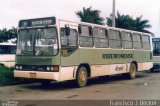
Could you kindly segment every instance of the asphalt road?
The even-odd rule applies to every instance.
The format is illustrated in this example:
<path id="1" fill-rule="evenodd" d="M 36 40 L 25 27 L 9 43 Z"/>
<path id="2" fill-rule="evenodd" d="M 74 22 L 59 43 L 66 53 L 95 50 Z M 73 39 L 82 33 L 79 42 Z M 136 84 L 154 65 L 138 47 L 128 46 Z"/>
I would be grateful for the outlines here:
<path id="1" fill-rule="evenodd" d="M 107 77 L 90 79 L 87 86 L 82 88 L 76 88 L 72 82 L 62 82 L 58 83 L 53 82 L 50 86 L 43 86 L 39 83 L 29 84 L 18 85 L 10 86 L 0 87 L 0 100 L 160 100 L 160 72 L 149 73 L 147 72 L 138 72 L 137 75 L 136 79 L 132 80 L 128 80 L 119 75 Z"/>

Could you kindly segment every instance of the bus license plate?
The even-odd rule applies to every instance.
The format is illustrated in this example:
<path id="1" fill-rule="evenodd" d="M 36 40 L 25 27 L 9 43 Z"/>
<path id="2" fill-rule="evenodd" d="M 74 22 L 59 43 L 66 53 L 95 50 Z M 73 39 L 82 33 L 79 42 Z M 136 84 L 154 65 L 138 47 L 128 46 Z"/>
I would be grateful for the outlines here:
<path id="1" fill-rule="evenodd" d="M 30 77 L 32 78 L 36 78 L 36 73 L 30 73 Z"/>

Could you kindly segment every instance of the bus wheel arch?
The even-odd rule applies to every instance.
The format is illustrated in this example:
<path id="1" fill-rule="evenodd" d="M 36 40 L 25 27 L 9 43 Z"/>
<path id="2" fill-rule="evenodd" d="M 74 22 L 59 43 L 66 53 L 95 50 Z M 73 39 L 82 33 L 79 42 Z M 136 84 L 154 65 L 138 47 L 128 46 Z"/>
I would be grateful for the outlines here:
<path id="1" fill-rule="evenodd" d="M 88 77 L 91 77 L 91 69 L 89 64 L 85 63 L 81 64 L 80 64 L 77 69 L 77 70 L 81 67 L 83 66 L 87 69 Z"/>
<path id="2" fill-rule="evenodd" d="M 135 64 L 137 69 L 136 71 L 138 71 L 138 63 L 136 61 L 132 61 L 131 64 Z"/>

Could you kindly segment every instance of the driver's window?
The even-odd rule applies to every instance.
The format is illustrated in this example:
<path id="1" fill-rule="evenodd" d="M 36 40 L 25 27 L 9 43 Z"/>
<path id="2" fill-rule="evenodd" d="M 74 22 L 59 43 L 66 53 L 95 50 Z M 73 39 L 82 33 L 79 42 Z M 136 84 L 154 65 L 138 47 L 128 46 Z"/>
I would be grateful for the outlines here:
<path id="1" fill-rule="evenodd" d="M 63 27 L 61 30 L 61 42 L 62 52 L 62 56 L 66 56 L 65 57 L 69 55 L 75 51 L 77 49 L 78 45 L 78 37 L 77 30 L 73 29 L 70 29 L 70 34 L 68 35 L 66 35 L 65 30 Z"/>
<path id="2" fill-rule="evenodd" d="M 66 29 L 61 29 L 61 43 L 62 47 L 65 46 L 77 46 L 77 31 L 73 29 L 70 30 L 70 35 L 66 35 L 65 30 Z"/>

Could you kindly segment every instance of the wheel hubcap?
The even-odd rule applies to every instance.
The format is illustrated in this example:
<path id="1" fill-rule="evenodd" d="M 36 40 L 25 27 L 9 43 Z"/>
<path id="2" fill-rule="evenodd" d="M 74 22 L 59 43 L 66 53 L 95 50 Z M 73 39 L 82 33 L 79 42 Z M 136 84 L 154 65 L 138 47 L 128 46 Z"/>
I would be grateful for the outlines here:
<path id="1" fill-rule="evenodd" d="M 131 72 L 132 76 L 135 76 L 136 71 L 136 67 L 134 66 L 131 67 Z"/>
<path id="2" fill-rule="evenodd" d="M 80 82 L 83 83 L 86 81 L 86 75 L 85 71 L 81 71 L 80 74 Z"/>

